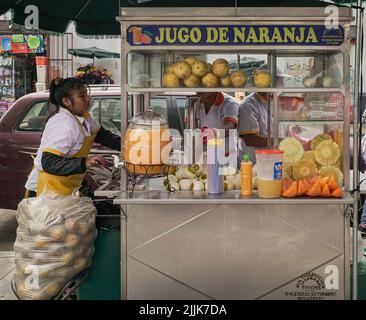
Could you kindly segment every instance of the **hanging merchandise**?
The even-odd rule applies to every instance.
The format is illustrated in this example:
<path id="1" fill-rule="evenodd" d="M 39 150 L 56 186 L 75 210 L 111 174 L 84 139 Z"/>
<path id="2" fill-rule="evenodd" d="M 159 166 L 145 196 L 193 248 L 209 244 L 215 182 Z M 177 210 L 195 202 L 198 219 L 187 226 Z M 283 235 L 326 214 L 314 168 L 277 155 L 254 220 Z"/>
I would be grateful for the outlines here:
<path id="1" fill-rule="evenodd" d="M 12 49 L 12 41 L 10 36 L 5 36 L 1 37 L 1 43 L 2 51 L 11 51 Z"/>
<path id="2" fill-rule="evenodd" d="M 12 53 L 16 54 L 23 53 L 28 53 L 28 48 L 27 44 L 23 43 L 13 43 L 13 46 Z"/>
<path id="3" fill-rule="evenodd" d="M 15 34 L 17 35 L 12 35 L 12 40 L 13 44 L 16 43 L 23 43 L 24 41 L 24 35 L 22 34 Z"/>
<path id="4" fill-rule="evenodd" d="M 41 43 L 40 39 L 36 36 L 31 36 L 33 35 L 29 36 L 28 37 L 27 42 L 28 46 L 30 49 L 34 49 L 34 50 L 38 48 L 39 47 Z"/>

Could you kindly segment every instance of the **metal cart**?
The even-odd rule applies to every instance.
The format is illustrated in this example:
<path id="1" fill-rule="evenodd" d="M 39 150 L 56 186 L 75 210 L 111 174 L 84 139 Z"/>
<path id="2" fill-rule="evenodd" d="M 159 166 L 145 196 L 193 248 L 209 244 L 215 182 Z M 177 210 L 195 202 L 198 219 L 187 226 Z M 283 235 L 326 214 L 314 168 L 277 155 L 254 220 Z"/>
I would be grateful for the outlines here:
<path id="1" fill-rule="evenodd" d="M 324 198 L 262 199 L 255 194 L 251 199 L 242 198 L 239 192 L 233 191 L 216 196 L 201 192 L 135 191 L 132 199 L 127 189 L 128 173 L 122 169 L 121 191 L 109 193 L 121 207 L 121 299 L 350 299 L 350 207 L 354 209 L 354 221 L 357 221 L 357 191 L 352 196 L 349 175 L 344 174 L 345 196 L 339 199 Z M 274 96 L 269 114 L 273 121 L 274 147 L 278 146 L 279 127 L 289 122 L 305 126 L 310 123 L 322 123 L 323 128 L 337 124 L 343 133 L 343 173 L 349 173 L 350 93 L 349 77 L 350 63 L 349 29 L 353 16 L 350 8 L 339 8 L 339 28 L 330 32 L 323 24 L 327 15 L 322 7 L 314 8 L 254 8 L 233 7 L 229 8 L 122 8 L 119 20 L 121 24 L 122 106 L 127 105 L 128 94 L 135 97 L 141 111 L 147 108 L 149 95 L 167 91 L 183 91 L 188 89 L 162 88 L 163 69 L 168 63 L 175 62 L 178 56 L 195 54 L 200 56 L 233 54 L 239 56 L 249 54 L 264 54 L 275 78 L 279 60 L 285 61 L 295 57 L 313 57 L 319 54 L 323 67 L 329 64 L 335 54 L 342 58 L 340 69 L 343 75 L 339 84 L 329 87 L 278 87 L 274 84 L 265 90 Z M 280 114 L 280 97 L 291 94 L 310 95 L 340 95 L 343 108 L 341 115 L 335 119 L 287 120 Z M 122 142 L 127 128 L 127 111 L 123 108 L 121 127 Z M 239 88 L 200 88 L 199 91 L 212 92 L 221 91 L 236 92 Z M 255 92 L 264 90 L 246 86 L 238 91 Z M 357 276 L 353 282 L 353 298 L 357 298 Z M 357 254 L 357 233 L 352 251 Z M 168 32 L 180 32 L 180 36 L 169 37 Z M 284 34 L 293 30 L 298 37 Z M 359 75 L 356 70 L 356 89 Z M 134 32 L 138 32 L 141 37 L 134 37 Z M 357 263 L 352 268 L 357 274 Z M 353 183 L 357 187 L 357 175 Z"/>

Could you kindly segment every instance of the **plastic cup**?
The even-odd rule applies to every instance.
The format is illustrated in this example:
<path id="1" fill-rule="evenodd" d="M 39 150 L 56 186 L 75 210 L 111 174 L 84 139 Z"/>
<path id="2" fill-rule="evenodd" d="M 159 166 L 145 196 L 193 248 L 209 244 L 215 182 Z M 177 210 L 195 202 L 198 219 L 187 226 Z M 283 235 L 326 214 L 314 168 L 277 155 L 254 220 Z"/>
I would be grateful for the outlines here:
<path id="1" fill-rule="evenodd" d="M 279 150 L 274 150 L 257 150 L 256 155 L 257 175 L 258 191 L 259 197 L 264 198 L 277 198 L 281 196 L 282 186 L 282 173 L 283 155 L 283 151 Z"/>

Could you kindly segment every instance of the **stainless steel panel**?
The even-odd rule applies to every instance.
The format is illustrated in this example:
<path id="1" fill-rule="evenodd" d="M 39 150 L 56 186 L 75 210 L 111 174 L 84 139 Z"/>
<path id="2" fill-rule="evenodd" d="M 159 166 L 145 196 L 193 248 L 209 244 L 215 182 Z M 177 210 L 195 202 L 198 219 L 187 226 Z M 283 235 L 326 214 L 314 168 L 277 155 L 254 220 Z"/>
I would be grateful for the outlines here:
<path id="1" fill-rule="evenodd" d="M 266 206 L 265 210 L 270 209 L 270 213 L 275 215 L 296 228 L 300 228 L 304 230 L 314 237 L 327 244 L 343 252 L 344 244 L 344 234 L 343 229 L 345 206 L 335 205 L 328 205 L 320 206 L 321 210 L 314 210 L 314 206 L 308 205 L 297 206 L 295 211 L 293 206 L 281 205 L 277 205 L 270 208 Z M 337 232 L 330 232 L 330 230 L 340 230 Z"/>
<path id="2" fill-rule="evenodd" d="M 167 296 L 169 300 L 208 300 L 209 298 L 193 289 L 192 289 L 177 281 L 168 277 L 165 275 L 129 257 L 128 262 L 129 281 L 128 286 L 128 299 L 131 300 L 146 300 L 144 299 L 155 300 L 166 299 Z"/>
<path id="3" fill-rule="evenodd" d="M 129 205 L 127 206 L 128 226 L 128 251 L 134 250 L 137 247 L 142 246 L 167 233 L 171 232 L 180 227 L 185 223 L 205 212 L 215 205 L 200 205 L 190 206 L 188 211 L 186 206 L 168 205 L 166 207 L 146 205 L 135 206 Z"/>
<path id="4" fill-rule="evenodd" d="M 257 299 L 288 283 L 297 279 L 303 274 L 343 255 L 343 248 L 336 248 L 333 242 L 316 237 L 311 229 L 304 228 L 301 223 L 293 223 L 293 219 L 283 216 L 279 217 L 274 206 L 250 205 L 220 205 L 213 208 L 200 216 L 154 238 L 128 253 L 129 259 L 134 259 L 159 272 L 213 299 Z M 141 229 L 148 228 L 143 218 L 143 211 L 146 217 L 154 215 L 136 205 L 129 207 L 128 223 L 140 224 Z M 332 217 L 321 205 L 308 208 L 326 221 L 330 221 Z M 176 206 L 175 211 L 167 210 L 167 205 L 157 206 L 158 210 L 174 215 L 177 210 L 190 211 L 197 206 Z M 326 233 L 343 233 L 343 220 L 339 225 L 329 225 Z M 142 286 L 140 292 L 135 292 L 136 297 L 148 298 L 149 287 L 147 282 L 146 287 Z M 128 287 L 141 275 L 128 273 Z M 128 229 L 128 242 L 139 236 L 137 232 L 132 232 Z M 134 222 L 135 211 L 139 211 L 140 223 Z M 292 205 L 292 212 L 298 211 L 301 206 Z M 342 268 L 340 272 L 341 282 L 344 281 Z M 169 296 L 160 296 L 159 299 L 169 299 Z M 343 291 L 338 294 L 343 297 Z M 336 220 L 337 210 L 334 214 Z"/>
<path id="5" fill-rule="evenodd" d="M 328 261 L 314 270 L 308 270 L 312 279 L 307 281 L 307 274 L 303 275 L 297 279 L 289 283 L 284 285 L 277 289 L 259 298 L 265 300 L 327 300 L 341 300 L 346 298 L 344 294 L 344 282 L 342 281 L 344 268 L 344 258 L 343 255 L 333 260 Z M 339 290 L 331 289 L 326 289 L 329 284 L 334 285 L 338 285 Z M 320 288 L 321 284 L 325 286 L 325 288 Z M 336 272 L 338 272 L 338 278 L 337 280 Z M 328 279 L 329 276 L 335 279 Z M 332 269 L 327 270 L 327 267 Z"/>

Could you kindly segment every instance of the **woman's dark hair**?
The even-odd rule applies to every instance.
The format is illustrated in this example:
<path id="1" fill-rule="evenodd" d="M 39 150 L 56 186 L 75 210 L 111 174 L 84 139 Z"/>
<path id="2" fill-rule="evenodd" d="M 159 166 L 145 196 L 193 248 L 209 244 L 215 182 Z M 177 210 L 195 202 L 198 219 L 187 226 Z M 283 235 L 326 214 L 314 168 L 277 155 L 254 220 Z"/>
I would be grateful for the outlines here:
<path id="1" fill-rule="evenodd" d="M 53 104 L 55 107 L 54 111 L 48 116 L 47 120 L 59 111 L 60 106 L 66 108 L 61 100 L 66 97 L 71 98 L 72 91 L 77 90 L 83 87 L 87 87 L 87 84 L 83 80 L 76 78 L 69 78 L 64 78 L 66 79 L 58 78 L 51 81 L 49 88 L 50 94 L 49 99 L 49 103 Z"/>
<path id="2" fill-rule="evenodd" d="M 50 84 L 50 102 L 57 106 L 60 106 L 65 107 L 63 104 L 62 99 L 66 97 L 70 97 L 72 91 L 77 90 L 81 88 L 86 86 L 86 84 L 83 80 L 76 78 L 67 78 L 63 79 L 59 78 L 55 78 L 57 79 L 52 80 Z"/>

